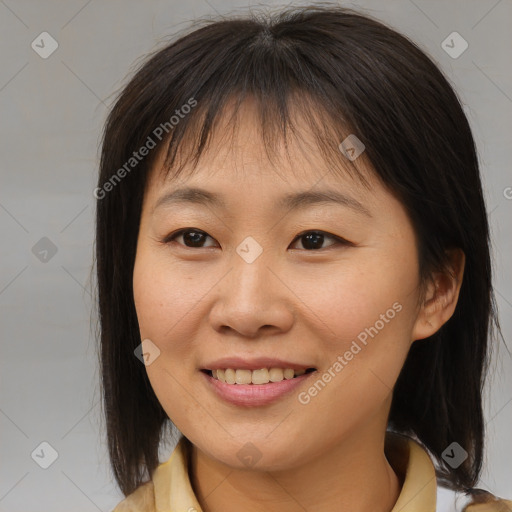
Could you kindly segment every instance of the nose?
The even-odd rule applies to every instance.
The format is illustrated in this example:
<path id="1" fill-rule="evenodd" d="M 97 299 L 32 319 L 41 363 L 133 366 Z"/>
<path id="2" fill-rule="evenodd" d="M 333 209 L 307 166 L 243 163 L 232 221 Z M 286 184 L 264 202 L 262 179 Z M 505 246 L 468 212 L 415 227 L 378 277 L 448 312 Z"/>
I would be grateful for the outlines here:
<path id="1" fill-rule="evenodd" d="M 215 330 L 224 335 L 231 334 L 253 339 L 266 335 L 286 332 L 292 327 L 294 319 L 292 304 L 294 295 L 283 282 L 275 268 L 271 268 L 266 260 L 261 257 L 249 264 L 236 255 L 231 270 L 219 284 L 215 293 L 215 302 L 210 312 L 210 323 Z"/>

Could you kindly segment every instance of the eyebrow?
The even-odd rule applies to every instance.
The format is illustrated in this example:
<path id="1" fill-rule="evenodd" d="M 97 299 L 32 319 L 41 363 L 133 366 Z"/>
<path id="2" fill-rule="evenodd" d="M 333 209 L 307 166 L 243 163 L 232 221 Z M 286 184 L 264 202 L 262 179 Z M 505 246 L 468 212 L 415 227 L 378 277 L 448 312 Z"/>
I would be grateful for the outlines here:
<path id="1" fill-rule="evenodd" d="M 359 201 L 338 191 L 330 189 L 323 190 L 307 191 L 289 194 L 282 197 L 276 202 L 276 208 L 292 210 L 296 210 L 319 204 L 334 204 L 344 206 L 371 218 L 372 216 L 368 209 L 362 205 Z M 219 209 L 226 209 L 226 204 L 220 195 L 197 187 L 187 187 L 185 188 L 180 188 L 165 194 L 158 199 L 153 209 L 153 213 L 158 207 L 181 203 L 187 203 L 208 206 Z"/>

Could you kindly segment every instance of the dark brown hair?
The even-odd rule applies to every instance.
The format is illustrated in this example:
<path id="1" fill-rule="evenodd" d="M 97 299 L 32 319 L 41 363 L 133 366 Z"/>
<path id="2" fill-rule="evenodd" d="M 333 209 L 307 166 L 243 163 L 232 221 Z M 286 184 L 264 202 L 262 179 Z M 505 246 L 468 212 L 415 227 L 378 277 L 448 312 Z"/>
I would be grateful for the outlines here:
<path id="1" fill-rule="evenodd" d="M 117 97 L 104 128 L 97 196 L 96 243 L 103 403 L 111 465 L 120 489 L 127 495 L 151 476 L 158 463 L 158 448 L 171 422 L 154 394 L 144 367 L 133 353 L 141 342 L 133 296 L 132 279 L 142 201 L 147 177 L 159 150 L 167 151 L 167 171 L 175 168 L 177 150 L 186 146 L 189 155 L 197 163 L 228 100 L 237 99 L 237 108 L 248 96 L 257 101 L 265 147 L 269 148 L 295 126 L 290 110 L 299 110 L 308 121 L 324 156 L 334 162 L 344 158 L 338 147 L 343 137 L 352 132 L 366 145 L 365 155 L 384 184 L 400 199 L 414 226 L 418 241 L 423 284 L 435 270 L 446 268 L 448 248 L 462 248 L 466 257 L 465 273 L 455 314 L 433 337 L 413 343 L 395 387 L 388 428 L 420 440 L 439 464 L 438 475 L 452 488 L 470 488 L 476 483 L 482 464 L 484 433 L 481 393 L 488 360 L 488 337 L 498 325 L 492 288 L 488 225 L 474 140 L 459 99 L 437 66 L 411 41 L 374 19 L 343 7 L 318 5 L 288 9 L 275 14 L 211 20 L 148 56 Z M 446 465 L 440 454 L 455 440 L 470 454 L 457 469 Z M 125 164 L 151 139 L 158 146 L 130 167 Z M 174 125 L 169 119 L 193 99 L 197 104 Z M 156 128 L 167 127 L 161 141 L 155 134 Z"/>

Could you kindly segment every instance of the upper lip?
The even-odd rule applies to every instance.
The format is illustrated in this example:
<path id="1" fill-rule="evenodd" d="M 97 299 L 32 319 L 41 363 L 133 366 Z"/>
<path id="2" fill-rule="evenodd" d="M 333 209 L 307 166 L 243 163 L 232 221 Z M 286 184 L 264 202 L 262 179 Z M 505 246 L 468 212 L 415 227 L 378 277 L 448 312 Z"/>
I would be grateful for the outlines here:
<path id="1" fill-rule="evenodd" d="M 280 368 L 284 369 L 289 368 L 297 370 L 312 368 L 314 367 L 310 364 L 305 364 L 266 357 L 260 357 L 248 359 L 237 357 L 226 357 L 206 364 L 203 369 L 207 370 L 226 369 L 237 369 L 256 370 L 264 368 Z"/>

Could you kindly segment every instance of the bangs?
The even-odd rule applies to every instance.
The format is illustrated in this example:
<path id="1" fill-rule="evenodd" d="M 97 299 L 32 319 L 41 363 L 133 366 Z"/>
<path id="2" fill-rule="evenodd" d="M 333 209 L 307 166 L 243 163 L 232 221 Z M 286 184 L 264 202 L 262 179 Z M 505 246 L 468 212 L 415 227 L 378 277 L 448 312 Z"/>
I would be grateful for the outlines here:
<path id="1" fill-rule="evenodd" d="M 370 184 L 365 176 L 368 172 L 368 161 L 363 157 L 352 160 L 346 157 L 340 144 L 354 132 L 337 106 L 326 107 L 321 99 L 299 89 L 284 91 L 278 96 L 274 87 L 266 92 L 256 85 L 252 90 L 241 90 L 230 87 L 218 88 L 216 80 L 213 87 L 201 90 L 201 98 L 193 112 L 181 121 L 178 129 L 172 132 L 164 144 L 166 155 L 160 171 L 165 179 L 173 179 L 184 176 L 191 177 L 205 152 L 212 150 L 212 139 L 219 137 L 221 144 L 232 148 L 238 136 L 244 106 L 251 105 L 251 121 L 255 126 L 260 140 L 251 140 L 250 144 L 261 145 L 273 170 L 283 179 L 287 180 L 280 170 L 283 156 L 288 160 L 287 172 L 295 173 L 297 169 L 291 162 L 291 149 L 300 151 L 300 158 L 312 164 L 311 156 L 320 154 L 327 169 L 322 175 L 332 172 L 337 176 L 348 175 L 369 188 Z M 323 179 L 321 174 L 314 182 Z"/>

